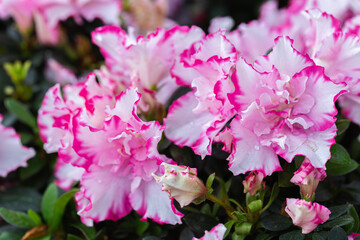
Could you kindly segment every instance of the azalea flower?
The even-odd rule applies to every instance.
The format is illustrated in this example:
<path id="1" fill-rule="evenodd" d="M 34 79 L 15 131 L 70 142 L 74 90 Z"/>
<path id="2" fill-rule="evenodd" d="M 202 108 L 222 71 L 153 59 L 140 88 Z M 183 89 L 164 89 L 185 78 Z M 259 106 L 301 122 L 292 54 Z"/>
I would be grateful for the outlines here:
<path id="1" fill-rule="evenodd" d="M 92 40 L 100 49 L 105 58 L 106 65 L 113 79 L 119 83 L 127 87 L 136 87 L 142 95 L 139 105 L 140 109 L 144 112 L 153 112 L 159 103 L 164 105 L 178 87 L 174 80 L 170 75 L 170 70 L 175 60 L 182 51 L 203 38 L 204 34 L 200 28 L 194 26 L 190 28 L 177 26 L 167 30 L 158 28 L 157 32 L 144 36 L 140 36 L 136 38 L 131 33 L 127 34 L 122 28 L 113 26 L 106 26 L 97 29 L 92 32 Z"/>
<path id="2" fill-rule="evenodd" d="M 292 219 L 294 225 L 296 225 L 302 228 L 302 233 L 307 234 L 313 231 L 318 225 L 323 223 L 327 221 L 331 212 L 325 207 L 319 204 L 306 201 L 301 199 L 287 198 L 285 211 L 287 212 Z"/>
<path id="3" fill-rule="evenodd" d="M 74 141 L 73 148 L 78 155 L 87 160 L 90 164 L 80 181 L 81 191 L 75 196 L 78 207 L 78 212 L 84 223 L 91 224 L 92 221 L 102 221 L 107 219 L 116 220 L 126 215 L 133 209 L 143 216 L 143 220 L 150 218 L 160 223 L 176 224 L 181 222 L 182 214 L 177 211 L 166 193 L 161 190 L 161 186 L 153 179 L 152 174 L 161 173 L 160 164 L 164 162 L 172 163 L 173 162 L 157 152 L 157 146 L 164 128 L 157 122 L 143 122 L 136 114 L 136 108 L 141 96 L 135 89 L 130 89 L 118 96 L 114 107 L 109 107 L 105 110 L 107 115 L 102 128 L 95 128 L 83 118 L 81 111 L 74 118 Z"/>
<path id="4" fill-rule="evenodd" d="M 25 147 L 21 144 L 20 137 L 13 128 L 4 126 L 0 123 L 0 137 L 2 140 L 0 150 L 0 177 L 6 177 L 8 173 L 20 167 L 24 167 L 27 165 L 27 161 L 31 158 L 35 156 L 35 152 L 34 149 Z M 2 115 L 0 115 L 0 122 L 2 121 Z"/>
<path id="5" fill-rule="evenodd" d="M 192 87 L 193 91 L 186 94 L 178 99 L 170 106 L 168 115 L 164 121 L 166 126 L 165 133 L 168 138 L 180 146 L 189 146 L 198 154 L 203 158 L 207 155 L 211 155 L 211 148 L 214 138 L 224 126 L 235 114 L 234 110 L 228 99 L 227 94 L 234 90 L 229 78 L 229 74 L 233 65 L 237 55 L 236 50 L 232 44 L 227 40 L 222 31 L 218 31 L 205 37 L 201 42 L 184 51 L 171 69 L 172 76 L 176 78 L 177 83 L 185 86 Z"/>
<path id="6" fill-rule="evenodd" d="M 284 37 L 278 37 L 271 53 L 257 60 L 253 66 L 246 63 L 243 59 L 239 59 L 236 64 L 236 69 L 232 77 L 235 88 L 235 93 L 229 95 L 230 100 L 239 114 L 231 123 L 231 131 L 234 138 L 233 151 L 230 156 L 230 170 L 235 174 L 239 174 L 254 170 L 263 171 L 267 176 L 274 171 L 281 170 L 277 154 L 289 162 L 297 155 L 304 155 L 309 159 L 314 167 L 323 168 L 330 157 L 330 146 L 335 143 L 334 138 L 336 134 L 335 119 L 337 112 L 334 103 L 338 96 L 345 91 L 343 84 L 336 85 L 325 76 L 323 68 L 317 66 L 306 56 L 293 49 L 291 39 Z"/>

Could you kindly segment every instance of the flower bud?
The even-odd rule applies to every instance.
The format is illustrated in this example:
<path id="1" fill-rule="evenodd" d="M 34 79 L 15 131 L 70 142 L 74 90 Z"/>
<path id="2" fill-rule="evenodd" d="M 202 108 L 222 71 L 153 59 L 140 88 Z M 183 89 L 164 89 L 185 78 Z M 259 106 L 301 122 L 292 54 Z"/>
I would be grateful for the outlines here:
<path id="1" fill-rule="evenodd" d="M 199 178 L 196 176 L 197 172 L 195 168 L 190 168 L 186 166 L 178 166 L 165 163 L 160 164 L 165 167 L 165 172 L 163 176 L 159 177 L 159 176 L 152 174 L 157 183 L 162 183 L 162 190 L 167 192 L 171 198 L 176 199 L 179 203 L 181 207 L 185 206 L 189 204 L 194 200 L 205 195 L 207 193 L 207 189 Z"/>
<path id="2" fill-rule="evenodd" d="M 308 158 L 305 158 L 305 159 L 300 167 L 294 174 L 290 181 L 300 187 L 301 195 L 303 199 L 311 201 L 313 200 L 315 191 L 320 181 L 324 180 L 327 176 L 325 170 L 320 168 L 314 168 Z"/>
<path id="3" fill-rule="evenodd" d="M 285 201 L 287 205 L 285 209 L 286 213 L 292 218 L 293 224 L 302 227 L 302 234 L 307 234 L 314 230 L 319 224 L 326 222 L 329 218 L 330 213 L 331 213 L 329 209 L 319 204 L 306 201 L 302 199 L 297 199 L 289 198 Z"/>
<path id="4" fill-rule="evenodd" d="M 247 205 L 249 206 L 247 206 L 250 211 L 250 212 L 254 213 L 260 211 L 262 209 L 263 205 L 262 199 L 261 201 L 260 199 L 258 200 L 253 201 L 249 204 Z"/>
<path id="5" fill-rule="evenodd" d="M 235 230 L 236 234 L 245 235 L 246 235 L 250 234 L 252 227 L 253 224 L 248 222 L 242 222 L 244 223 L 239 223 L 235 225 Z"/>
<path id="6" fill-rule="evenodd" d="M 348 236 L 348 240 L 353 240 L 358 236 L 360 235 L 359 233 L 353 233 Z"/>
<path id="7" fill-rule="evenodd" d="M 245 193 L 249 192 L 251 196 L 254 196 L 257 191 L 265 188 L 264 185 L 263 181 L 264 175 L 262 172 L 254 171 L 252 171 L 245 179 L 243 182 L 244 189 L 244 193 Z"/>

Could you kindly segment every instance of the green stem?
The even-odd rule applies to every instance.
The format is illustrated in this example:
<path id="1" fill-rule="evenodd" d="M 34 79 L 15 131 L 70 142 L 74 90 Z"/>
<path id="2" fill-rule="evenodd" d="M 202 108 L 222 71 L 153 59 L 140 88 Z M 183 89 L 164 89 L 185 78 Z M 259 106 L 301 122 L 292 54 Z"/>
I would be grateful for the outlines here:
<path id="1" fill-rule="evenodd" d="M 210 194 L 206 196 L 207 199 L 215 203 L 220 205 L 220 206 L 224 208 L 229 216 L 229 217 L 233 218 L 232 214 L 235 210 L 230 204 L 221 200 L 214 195 Z"/>

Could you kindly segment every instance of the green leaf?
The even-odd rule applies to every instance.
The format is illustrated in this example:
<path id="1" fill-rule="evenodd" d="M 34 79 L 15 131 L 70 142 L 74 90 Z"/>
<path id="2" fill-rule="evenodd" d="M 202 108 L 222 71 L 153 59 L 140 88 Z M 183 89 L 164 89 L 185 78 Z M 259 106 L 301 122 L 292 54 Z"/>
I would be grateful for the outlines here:
<path id="1" fill-rule="evenodd" d="M 337 206 L 331 207 L 329 207 L 329 209 L 331 213 L 329 217 L 328 221 L 330 221 L 342 215 L 348 211 L 351 206 L 352 205 L 346 204 L 344 205 Z"/>
<path id="2" fill-rule="evenodd" d="M 45 166 L 46 162 L 42 159 L 41 159 L 37 156 L 36 156 L 28 161 L 28 166 L 24 168 L 20 168 L 20 178 L 21 180 L 25 180 L 31 177 L 37 173 Z"/>
<path id="3" fill-rule="evenodd" d="M 199 235 L 204 234 L 205 230 L 209 230 L 213 228 L 214 226 L 218 224 L 218 221 L 214 218 L 210 216 L 205 214 L 193 213 L 188 213 L 183 219 L 187 226 L 195 233 Z"/>
<path id="4" fill-rule="evenodd" d="M 268 233 L 259 233 L 261 234 L 257 234 L 255 238 L 255 240 L 268 240 L 273 238 L 273 235 L 272 235 Z"/>
<path id="5" fill-rule="evenodd" d="M 137 224 L 136 230 L 136 234 L 140 236 L 147 230 L 149 226 L 149 222 L 141 221 L 140 220 Z"/>
<path id="6" fill-rule="evenodd" d="M 18 232 L 1 232 L 0 235 L 0 240 L 20 240 L 22 238 L 23 234 L 24 233 Z"/>
<path id="7" fill-rule="evenodd" d="M 278 177 L 278 183 L 279 187 L 291 187 L 295 185 L 289 181 L 293 176 L 295 174 L 292 174 L 296 171 L 296 167 L 295 162 L 293 162 L 290 164 L 286 163 L 285 166 L 284 171 L 279 172 Z"/>
<path id="8" fill-rule="evenodd" d="M 5 225 L 5 226 L 0 227 L 0 240 L 20 240 L 26 232 L 28 230 L 24 229 L 23 229 L 9 225 Z"/>
<path id="9" fill-rule="evenodd" d="M 71 226 L 77 229 L 83 234 L 86 239 L 87 240 L 93 240 L 95 237 L 96 236 L 96 232 L 94 228 L 93 227 L 89 227 L 80 222 L 79 223 L 73 224 Z"/>
<path id="10" fill-rule="evenodd" d="M 300 230 L 298 230 L 290 232 L 280 235 L 279 240 L 303 240 L 305 237 L 306 236 L 302 234 Z"/>
<path id="11" fill-rule="evenodd" d="M 351 232 L 353 232 L 357 233 L 359 230 L 359 225 L 360 223 L 358 214 L 355 208 L 353 207 L 355 206 L 351 206 L 349 210 L 348 209 L 348 214 L 354 219 L 353 228 L 352 227 Z"/>
<path id="12" fill-rule="evenodd" d="M 231 229 L 236 222 L 235 220 L 230 220 L 224 224 L 226 228 L 226 231 L 223 238 L 227 238 L 226 237 L 229 233 L 231 230 Z"/>
<path id="13" fill-rule="evenodd" d="M 33 209 L 35 211 L 39 211 L 40 209 L 41 195 L 35 190 L 31 188 L 19 187 L 12 187 L 14 188 L 7 189 L 3 192 L 1 192 L 0 197 L 0 207 L 4 207 L 4 208 L 17 211 L 21 211 L 25 212 L 29 209 Z"/>
<path id="14" fill-rule="evenodd" d="M 29 209 L 27 213 L 28 213 L 28 215 L 35 225 L 38 226 L 42 225 L 42 221 L 40 216 L 34 211 L 31 209 Z"/>
<path id="15" fill-rule="evenodd" d="M 213 173 L 210 175 L 209 176 L 206 182 L 206 187 L 207 189 L 211 189 L 212 187 L 213 182 L 215 178 L 215 173 Z"/>
<path id="16" fill-rule="evenodd" d="M 328 175 L 338 176 L 346 174 L 353 171 L 358 168 L 359 164 L 355 161 L 351 159 L 348 153 L 344 147 L 338 144 L 334 144 L 331 148 L 331 157 L 327 163 L 326 164 L 326 171 Z"/>
<path id="17" fill-rule="evenodd" d="M 336 122 L 337 132 L 337 136 L 340 135 L 346 131 L 350 125 L 350 120 L 346 119 L 338 119 Z"/>
<path id="18" fill-rule="evenodd" d="M 7 222 L 12 225 L 19 227 L 28 228 L 32 228 L 36 226 L 28 215 L 22 212 L 14 211 L 3 208 L 0 208 L 0 216 Z"/>
<path id="19" fill-rule="evenodd" d="M 288 218 L 285 217 L 281 215 L 270 214 L 272 215 L 268 215 L 261 219 L 261 223 L 265 229 L 272 231 L 282 231 L 287 229 L 292 226 L 292 221 Z"/>
<path id="20" fill-rule="evenodd" d="M 41 237 L 35 238 L 30 239 L 32 240 L 51 240 L 51 235 L 46 235 Z"/>
<path id="21" fill-rule="evenodd" d="M 148 236 L 141 238 L 141 240 L 161 240 L 161 238 L 154 236 Z"/>
<path id="22" fill-rule="evenodd" d="M 55 183 L 51 183 L 47 188 L 45 191 L 43 198 L 42 197 L 41 208 L 42 214 L 47 224 L 48 222 L 49 226 L 52 221 L 54 213 L 55 204 L 57 200 L 58 191 L 57 190 L 57 185 L 56 187 Z"/>
<path id="23" fill-rule="evenodd" d="M 328 240 L 347 240 L 348 238 L 346 233 L 341 227 L 337 226 L 337 227 L 332 228 L 330 232 L 329 233 Z"/>
<path id="24" fill-rule="evenodd" d="M 203 213 L 211 216 L 212 214 L 211 208 L 209 204 L 207 203 L 205 203 L 201 209 L 201 213 Z"/>
<path id="25" fill-rule="evenodd" d="M 354 220 L 351 216 L 347 215 L 345 215 L 337 218 L 331 221 L 327 222 L 322 225 L 321 225 L 317 228 L 322 229 L 329 229 L 338 226 L 343 226 L 353 222 Z"/>
<path id="26" fill-rule="evenodd" d="M 270 196 L 268 203 L 266 205 L 260 212 L 261 213 L 265 211 L 270 207 L 273 202 L 277 197 L 279 193 L 279 188 L 277 183 L 276 182 L 273 186 Z"/>
<path id="27" fill-rule="evenodd" d="M 83 240 L 83 239 L 77 236 L 72 234 L 68 234 L 67 236 L 67 240 Z"/>
<path id="28" fill-rule="evenodd" d="M 35 135 L 25 132 L 19 132 L 21 139 L 21 143 L 24 145 L 28 144 L 33 140 L 34 136 Z"/>
<path id="29" fill-rule="evenodd" d="M 66 206 L 68 203 L 79 190 L 80 189 L 74 189 L 67 192 L 60 196 L 57 200 L 55 204 L 53 217 L 51 223 L 48 225 L 50 225 L 50 229 L 51 231 L 55 231 L 58 230 L 61 220 L 65 210 Z"/>
<path id="30" fill-rule="evenodd" d="M 14 114 L 15 114 L 18 119 L 22 122 L 30 127 L 35 131 L 36 131 L 37 127 L 36 119 L 35 118 L 28 109 L 25 105 L 15 99 L 11 98 L 7 98 L 6 100 L 5 98 L 5 105 L 8 110 Z"/>
<path id="31" fill-rule="evenodd" d="M 327 240 L 328 238 L 328 232 L 326 231 L 319 231 L 321 232 L 316 232 L 312 234 L 312 240 Z"/>

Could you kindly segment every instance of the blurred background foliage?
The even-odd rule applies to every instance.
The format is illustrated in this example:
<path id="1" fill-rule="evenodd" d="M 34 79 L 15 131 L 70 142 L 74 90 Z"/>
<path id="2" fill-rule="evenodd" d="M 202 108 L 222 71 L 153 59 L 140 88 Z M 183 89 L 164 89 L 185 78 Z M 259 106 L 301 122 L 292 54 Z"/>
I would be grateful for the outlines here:
<path id="1" fill-rule="evenodd" d="M 101 21 L 85 22 L 81 27 L 71 19 L 61 23 L 66 38 L 60 46 L 43 46 L 38 43 L 33 32 L 24 38 L 18 31 L 13 20 L 0 20 L 0 76 L 0 113 L 4 115 L 3 125 L 13 126 L 21 136 L 22 143 L 36 149 L 37 155 L 29 161 L 28 167 L 19 169 L 9 174 L 7 178 L 0 178 L 0 213 L 6 221 L 0 219 L 0 240 L 25 239 L 141 239 L 146 240 L 169 239 L 179 239 L 184 240 L 202 236 L 205 230 L 209 230 L 219 222 L 224 223 L 228 220 L 224 210 L 215 204 L 204 203 L 199 205 L 191 205 L 180 210 L 185 214 L 182 225 L 160 225 L 151 221 L 143 222 L 135 211 L 117 222 L 107 221 L 96 224 L 93 228 L 87 227 L 81 223 L 76 213 L 75 204 L 71 198 L 75 191 L 66 193 L 52 184 L 56 154 L 46 154 L 42 147 L 38 129 L 34 123 L 45 92 L 54 84 L 47 80 L 44 74 L 45 60 L 51 57 L 73 70 L 77 76 L 84 76 L 92 70 L 98 68 L 103 63 L 103 59 L 97 47 L 90 43 L 90 32 L 101 25 Z M 332 162 L 334 170 L 325 181 L 320 183 L 316 193 L 316 201 L 330 208 L 332 212 L 328 223 L 318 227 L 313 234 L 305 236 L 299 233 L 298 228 L 292 225 L 290 220 L 281 215 L 286 197 L 300 198 L 298 187 L 289 183 L 292 173 L 300 166 L 296 160 L 290 165 L 282 161 L 285 171 L 276 173 L 265 179 L 269 190 L 277 183 L 280 188 L 279 195 L 267 213 L 261 217 L 261 223 L 264 228 L 260 229 L 257 235 L 251 235 L 246 239 L 343 239 L 346 234 L 359 231 L 359 218 L 357 214 L 360 204 L 360 179 L 359 168 L 348 175 L 342 159 L 353 159 L 360 162 L 360 145 L 357 138 L 360 132 L 360 128 L 346 120 L 338 121 L 339 135 L 336 140 L 349 151 L 349 155 L 343 153 L 341 160 Z M 170 7 L 170 17 L 181 25 L 198 25 L 206 31 L 212 18 L 219 16 L 231 16 L 237 25 L 257 18 L 262 0 L 172 0 Z M 205 183 L 208 176 L 213 173 L 224 180 L 230 196 L 240 202 L 245 202 L 242 184 L 244 176 L 233 176 L 228 169 L 227 154 L 221 150 L 222 144 L 214 144 L 213 155 L 207 157 L 202 161 L 187 147 L 181 148 L 163 138 L 158 147 L 160 152 L 172 158 L 179 164 L 197 168 L 199 176 Z M 221 195 L 220 184 L 216 183 L 214 187 L 215 193 Z M 65 209 L 49 217 L 55 208 Z M 280 0 L 279 7 L 286 6 L 288 1 Z M 15 71 L 17 75 L 12 77 L 9 71 Z M 4 67 L 8 62 L 13 66 Z M 339 120 L 344 118 L 339 114 Z M 46 234 L 51 227 L 50 234 Z"/>

